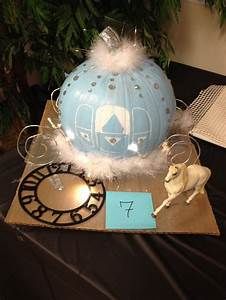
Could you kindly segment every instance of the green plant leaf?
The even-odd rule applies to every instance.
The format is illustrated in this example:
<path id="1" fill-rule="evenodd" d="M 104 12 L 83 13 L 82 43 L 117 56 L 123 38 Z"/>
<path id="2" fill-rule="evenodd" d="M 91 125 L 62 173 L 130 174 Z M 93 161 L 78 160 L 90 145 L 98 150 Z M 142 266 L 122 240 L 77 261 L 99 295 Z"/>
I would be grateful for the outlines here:
<path id="1" fill-rule="evenodd" d="M 10 126 L 12 122 L 12 114 L 10 109 L 7 103 L 8 102 L 1 102 L 0 105 L 0 136 L 4 134 Z"/>
<path id="2" fill-rule="evenodd" d="M 83 9 L 82 10 L 82 6 L 77 6 L 77 8 L 75 14 L 76 19 L 79 25 L 82 30 L 86 28 L 85 20 L 87 17 L 86 13 L 88 12 Z"/>
<path id="3" fill-rule="evenodd" d="M 92 0 L 85 0 L 85 5 L 86 3 L 87 7 L 92 14 L 97 17 L 98 17 L 100 16 L 98 11 L 94 5 Z"/>

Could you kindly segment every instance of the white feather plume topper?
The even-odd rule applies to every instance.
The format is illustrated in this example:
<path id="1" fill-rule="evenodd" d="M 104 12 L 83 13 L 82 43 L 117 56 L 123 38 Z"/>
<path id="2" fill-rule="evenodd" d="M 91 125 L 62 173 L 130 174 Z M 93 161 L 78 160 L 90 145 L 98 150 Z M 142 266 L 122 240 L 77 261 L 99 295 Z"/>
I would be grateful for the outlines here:
<path id="1" fill-rule="evenodd" d="M 154 176 L 165 170 L 167 166 L 167 153 L 161 150 L 160 148 L 153 151 L 148 156 L 144 158 L 137 156 L 132 157 L 123 159 L 116 159 L 98 154 L 90 153 L 85 153 L 77 150 L 66 138 L 62 131 L 58 131 L 54 139 L 56 143 L 54 147 L 57 147 L 57 151 L 59 154 L 58 161 L 63 162 L 71 163 L 75 165 L 82 170 L 83 170 L 92 178 L 97 178 L 102 180 L 107 179 L 112 179 L 115 177 L 119 178 L 123 176 L 141 175 L 149 175 Z"/>
<path id="2" fill-rule="evenodd" d="M 94 44 L 90 52 L 89 53 L 89 57 L 92 62 L 99 68 L 105 71 L 113 72 L 117 72 L 119 73 L 127 71 L 134 69 L 140 65 L 146 59 L 145 50 L 144 48 L 127 40 L 122 40 L 118 48 L 110 49 L 107 45 L 102 39 L 98 39 Z"/>

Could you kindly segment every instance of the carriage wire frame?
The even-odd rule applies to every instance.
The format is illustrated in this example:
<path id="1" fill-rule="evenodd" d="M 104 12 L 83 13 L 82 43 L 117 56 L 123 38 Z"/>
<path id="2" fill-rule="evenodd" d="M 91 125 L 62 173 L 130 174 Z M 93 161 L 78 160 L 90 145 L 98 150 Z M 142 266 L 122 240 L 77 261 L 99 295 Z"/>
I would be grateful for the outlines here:
<path id="1" fill-rule="evenodd" d="M 193 146 L 191 140 L 195 145 L 198 151 L 198 152 L 193 163 L 197 162 L 200 156 L 200 147 L 198 142 L 193 137 L 188 134 L 182 134 L 176 133 L 169 136 L 160 146 L 163 151 L 167 152 L 168 161 L 170 165 L 175 165 L 178 158 L 184 157 L 187 151 L 179 151 L 177 150 L 183 147 L 187 147 L 188 151 L 187 157 L 182 161 L 179 162 L 185 164 L 189 162 L 192 156 L 193 150 Z M 41 159 L 45 158 L 45 151 L 47 151 L 49 141 L 51 140 L 51 135 L 45 135 L 45 132 L 42 137 L 42 132 L 46 129 L 51 129 L 55 131 L 60 130 L 65 138 L 65 142 L 70 142 L 70 140 L 61 129 L 61 123 L 55 123 L 51 118 L 47 118 L 48 123 L 49 121 L 50 127 L 46 126 L 32 125 L 26 126 L 21 132 L 18 139 L 17 146 L 17 150 L 19 154 L 25 161 L 32 164 L 35 162 L 31 160 L 35 157 L 33 155 L 25 155 L 21 152 L 20 147 L 20 141 L 22 134 L 24 130 L 35 126 L 36 127 L 41 130 L 41 135 L 39 131 L 39 133 L 35 135 L 29 136 L 25 142 L 25 150 L 26 154 L 30 153 L 29 152 L 28 145 L 31 140 L 37 136 L 45 138 L 45 143 L 41 145 L 44 146 L 44 153 L 37 158 Z M 59 99 L 53 100 L 54 93 L 60 90 L 57 87 L 51 94 L 51 101 L 53 108 L 56 113 L 59 113 L 58 103 Z M 41 166 L 52 163 L 56 159 L 52 159 L 41 163 L 36 161 L 35 164 Z M 176 100 L 180 105 L 182 104 L 187 110 L 187 105 L 181 100 Z M 178 110 L 182 110 L 178 105 L 177 107 Z M 157 215 L 153 214 L 154 218 Z"/>

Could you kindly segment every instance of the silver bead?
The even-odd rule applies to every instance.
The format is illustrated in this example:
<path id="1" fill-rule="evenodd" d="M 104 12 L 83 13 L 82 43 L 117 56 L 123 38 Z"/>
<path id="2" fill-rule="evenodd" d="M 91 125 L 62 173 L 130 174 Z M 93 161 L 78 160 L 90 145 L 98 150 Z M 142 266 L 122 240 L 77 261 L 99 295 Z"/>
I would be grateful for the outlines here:
<path id="1" fill-rule="evenodd" d="M 115 90 L 116 86 L 112 84 L 110 84 L 109 83 L 108 88 L 113 90 L 114 88 Z"/>
<path id="2" fill-rule="evenodd" d="M 110 143 L 115 144 L 117 140 L 115 138 L 111 138 L 110 140 L 109 138 Z"/>

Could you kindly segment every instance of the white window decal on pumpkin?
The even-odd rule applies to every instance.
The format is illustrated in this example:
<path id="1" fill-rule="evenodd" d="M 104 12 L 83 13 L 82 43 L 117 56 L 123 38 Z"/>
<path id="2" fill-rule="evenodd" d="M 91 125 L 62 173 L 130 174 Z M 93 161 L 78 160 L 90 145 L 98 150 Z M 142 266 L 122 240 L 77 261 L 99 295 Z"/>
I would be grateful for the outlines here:
<path id="1" fill-rule="evenodd" d="M 122 134 L 122 133 L 127 135 L 130 134 L 130 115 L 127 109 L 126 108 L 114 105 L 106 105 L 99 107 L 96 111 L 95 126 L 95 130 L 96 132 L 105 133 L 113 133 Z"/>
<path id="2" fill-rule="evenodd" d="M 82 104 L 78 106 L 78 107 L 75 114 L 75 131 L 77 135 L 87 142 L 93 145 L 92 134 L 93 113 L 93 109 L 91 105 L 86 104 Z"/>
<path id="3" fill-rule="evenodd" d="M 134 152 L 138 152 L 138 147 L 136 143 L 132 143 L 130 144 L 129 144 L 127 149 Z"/>
<path id="4" fill-rule="evenodd" d="M 133 123 L 133 135 L 139 137 L 148 136 L 151 134 L 152 126 L 152 122 L 149 114 L 144 108 L 138 107 L 134 107 L 132 111 Z"/>

